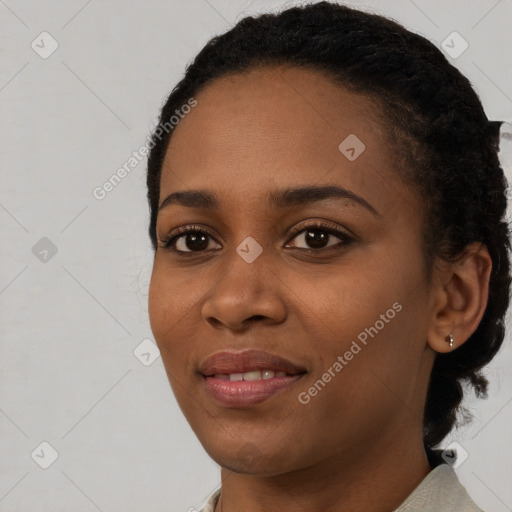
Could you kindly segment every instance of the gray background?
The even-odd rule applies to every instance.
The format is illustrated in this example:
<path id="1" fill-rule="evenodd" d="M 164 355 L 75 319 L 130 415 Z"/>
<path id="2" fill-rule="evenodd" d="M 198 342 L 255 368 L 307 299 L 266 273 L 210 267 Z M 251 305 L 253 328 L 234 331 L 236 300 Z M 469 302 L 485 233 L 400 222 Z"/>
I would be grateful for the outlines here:
<path id="1" fill-rule="evenodd" d="M 182 75 L 185 65 L 213 34 L 222 32 L 246 14 L 298 3 L 273 0 L 206 0 L 137 2 L 88 0 L 58 1 L 0 0 L 0 151 L 2 179 L 0 203 L 1 242 L 0 247 L 0 440 L 0 511 L 158 512 L 197 509 L 220 481 L 219 468 L 205 454 L 175 403 L 159 356 L 149 365 L 154 353 L 137 358 L 133 352 L 143 340 L 152 338 L 147 313 L 147 294 L 153 254 L 147 234 L 148 219 L 144 160 L 101 201 L 92 194 L 144 144 L 164 99 Z M 455 30 L 469 43 L 469 48 L 452 62 L 471 79 L 490 118 L 512 120 L 512 67 L 510 63 L 512 0 L 450 1 L 371 1 L 347 3 L 390 16 L 439 45 Z M 486 371 L 491 381 L 490 399 L 465 401 L 476 418 L 470 426 L 453 433 L 442 446 L 456 440 L 470 455 L 456 471 L 477 504 L 491 512 L 512 511 L 512 411 L 511 344 L 509 331 L 502 350 Z M 39 37 L 46 30 L 60 46 L 44 59 L 30 46 L 33 40 L 48 51 L 50 42 Z M 51 456 L 45 440 L 60 454 L 48 469 L 40 467 Z"/>

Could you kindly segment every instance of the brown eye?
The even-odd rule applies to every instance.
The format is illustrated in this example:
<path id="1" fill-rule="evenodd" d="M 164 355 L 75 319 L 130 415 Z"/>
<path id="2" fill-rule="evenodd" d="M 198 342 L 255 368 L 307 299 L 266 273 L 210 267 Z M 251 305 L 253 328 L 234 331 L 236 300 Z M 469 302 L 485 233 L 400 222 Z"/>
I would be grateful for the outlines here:
<path id="1" fill-rule="evenodd" d="M 208 250 L 209 241 L 214 239 L 209 233 L 203 229 L 191 226 L 187 226 L 177 229 L 169 235 L 169 237 L 161 241 L 161 248 L 168 248 L 178 253 L 186 253 L 203 252 Z"/>
<path id="2" fill-rule="evenodd" d="M 292 240 L 296 237 L 299 241 L 302 238 L 303 247 L 291 246 L 303 250 L 317 252 L 347 246 L 355 240 L 352 237 L 328 224 L 316 223 L 305 227 L 303 226 L 295 230 Z M 189 254 L 205 252 L 209 250 L 220 248 L 220 244 L 216 247 L 209 247 L 211 241 L 215 241 L 213 237 L 205 230 L 198 226 L 186 226 L 175 229 L 166 239 L 161 241 L 161 247 L 171 250 L 179 254 Z"/>
<path id="3" fill-rule="evenodd" d="M 319 223 L 305 227 L 297 232 L 293 237 L 303 241 L 306 246 L 297 248 L 307 250 L 320 251 L 328 247 L 339 246 L 346 246 L 353 242 L 353 238 L 349 236 L 345 233 L 328 225 Z M 335 240 L 331 240 L 338 238 L 338 244 Z M 335 243 L 330 243 L 331 241 Z"/>
<path id="4" fill-rule="evenodd" d="M 194 251 L 200 251 L 208 249 L 208 241 L 209 235 L 199 232 L 191 232 L 191 233 L 183 235 L 177 238 L 175 242 L 175 246 L 176 250 L 183 251 L 187 252 L 187 250 Z"/>

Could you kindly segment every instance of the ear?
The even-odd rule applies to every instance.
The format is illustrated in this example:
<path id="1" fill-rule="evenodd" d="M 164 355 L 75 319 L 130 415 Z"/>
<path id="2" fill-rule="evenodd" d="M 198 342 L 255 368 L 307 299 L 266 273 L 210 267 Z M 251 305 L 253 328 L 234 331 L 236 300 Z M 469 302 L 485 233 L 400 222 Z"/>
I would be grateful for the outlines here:
<path id="1" fill-rule="evenodd" d="M 484 314 L 487 305 L 490 275 L 492 267 L 492 261 L 486 246 L 479 242 L 475 242 L 467 246 L 462 256 L 454 262 L 441 261 L 439 266 L 434 267 L 431 308 L 431 320 L 427 336 L 427 342 L 430 348 L 436 352 L 445 353 L 454 350 L 465 342 L 477 328 Z M 452 348 L 445 339 L 451 333 L 454 340 Z"/>

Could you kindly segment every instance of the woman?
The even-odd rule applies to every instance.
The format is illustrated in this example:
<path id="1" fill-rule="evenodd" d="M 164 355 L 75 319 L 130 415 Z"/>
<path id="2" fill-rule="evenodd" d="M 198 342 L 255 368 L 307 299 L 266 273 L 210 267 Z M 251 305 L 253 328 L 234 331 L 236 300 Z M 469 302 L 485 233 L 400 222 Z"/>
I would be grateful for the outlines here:
<path id="1" fill-rule="evenodd" d="M 150 322 L 177 402 L 205 450 L 221 467 L 222 487 L 211 495 L 204 511 L 358 511 L 381 512 L 415 510 L 479 511 L 449 465 L 436 447 L 454 427 L 463 394 L 462 383 L 469 383 L 480 397 L 485 395 L 487 382 L 479 371 L 494 357 L 504 338 L 504 320 L 509 298 L 509 228 L 504 219 L 506 181 L 498 159 L 498 125 L 489 122 L 470 83 L 430 42 L 388 19 L 335 4 L 324 2 L 241 20 L 232 30 L 211 40 L 198 55 L 167 100 L 151 142 L 147 180 L 151 216 L 149 231 L 155 254 L 149 297 Z"/>

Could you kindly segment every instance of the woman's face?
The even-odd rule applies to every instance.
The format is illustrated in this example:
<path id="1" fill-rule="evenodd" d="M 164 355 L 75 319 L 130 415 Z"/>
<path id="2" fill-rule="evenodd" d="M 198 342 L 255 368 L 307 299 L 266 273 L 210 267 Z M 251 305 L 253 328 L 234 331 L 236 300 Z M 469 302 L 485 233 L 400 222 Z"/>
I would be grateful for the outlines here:
<path id="1" fill-rule="evenodd" d="M 157 234 L 160 240 L 191 224 L 198 233 L 180 236 L 170 247 L 157 249 L 149 294 L 150 323 L 173 390 L 183 412 L 207 452 L 219 464 L 238 472 L 276 475 L 336 459 L 353 462 L 370 457 L 377 450 L 392 450 L 408 436 L 422 440 L 422 411 L 434 352 L 425 346 L 432 300 L 425 279 L 420 230 L 422 212 L 417 194 L 400 180 L 392 164 L 393 153 L 401 149 L 391 146 L 369 100 L 340 88 L 316 71 L 285 67 L 255 70 L 215 80 L 196 97 L 197 105 L 176 127 L 162 169 L 160 204 L 173 193 L 186 193 L 169 201 L 158 213 Z"/>

